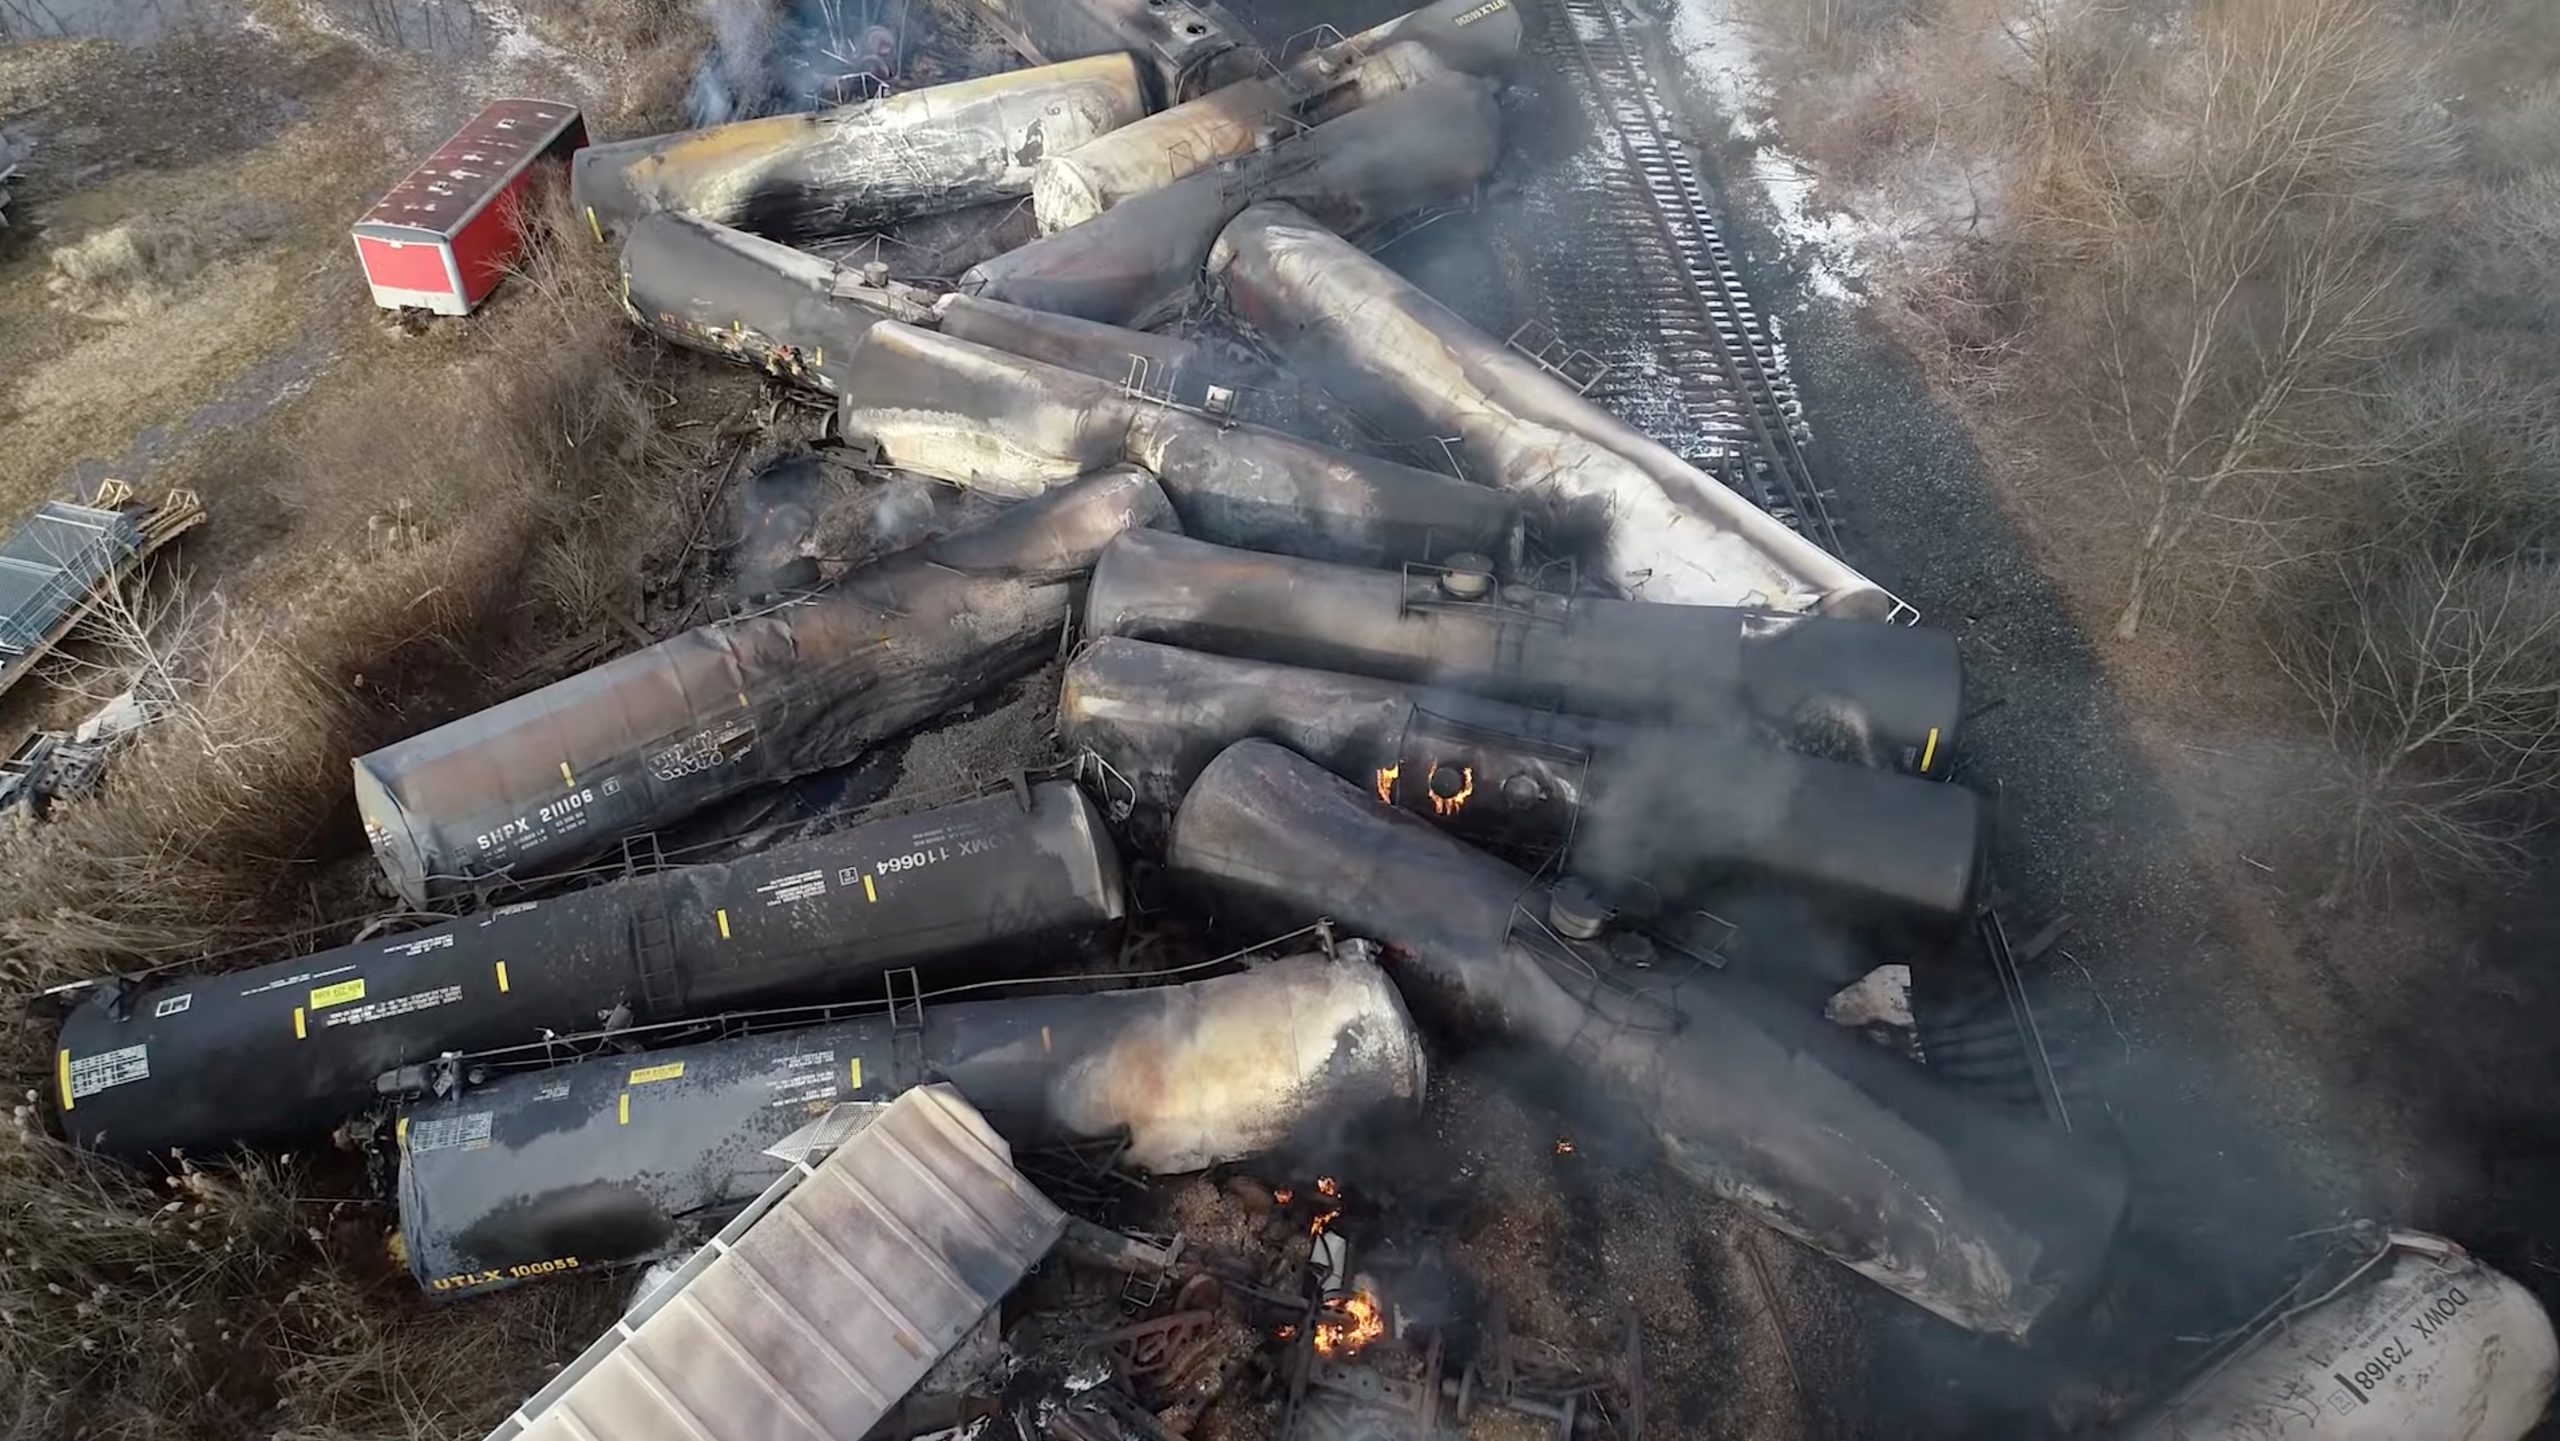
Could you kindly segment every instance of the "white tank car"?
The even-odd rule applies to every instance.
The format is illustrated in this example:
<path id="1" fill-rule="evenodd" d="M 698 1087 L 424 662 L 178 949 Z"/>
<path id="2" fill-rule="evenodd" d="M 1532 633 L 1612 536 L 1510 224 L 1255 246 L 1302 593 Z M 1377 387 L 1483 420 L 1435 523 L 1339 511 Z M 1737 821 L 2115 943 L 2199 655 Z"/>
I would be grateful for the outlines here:
<path id="1" fill-rule="evenodd" d="M 2513 1441 L 2535 1427 L 2552 1397 L 2560 1352 L 2549 1317 L 2530 1292 L 2442 1237 L 2392 1231 L 2339 1280 L 2307 1283 L 2292 1301 L 2128 1433 L 2128 1441 Z"/>

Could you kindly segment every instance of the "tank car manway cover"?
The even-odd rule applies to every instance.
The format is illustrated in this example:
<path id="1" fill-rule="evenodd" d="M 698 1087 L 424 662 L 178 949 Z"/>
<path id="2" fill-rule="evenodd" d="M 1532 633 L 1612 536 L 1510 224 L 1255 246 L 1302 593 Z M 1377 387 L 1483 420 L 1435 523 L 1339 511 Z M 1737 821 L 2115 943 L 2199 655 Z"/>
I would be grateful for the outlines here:
<path id="1" fill-rule="evenodd" d="M 952 1087 L 928 1086 L 905 1092 L 821 1162 L 802 1161 L 499 1428 L 488 1441 L 828 1441 L 865 1435 L 1047 1252 L 1065 1228 L 1065 1215 L 1012 1166 L 1008 1145 Z"/>

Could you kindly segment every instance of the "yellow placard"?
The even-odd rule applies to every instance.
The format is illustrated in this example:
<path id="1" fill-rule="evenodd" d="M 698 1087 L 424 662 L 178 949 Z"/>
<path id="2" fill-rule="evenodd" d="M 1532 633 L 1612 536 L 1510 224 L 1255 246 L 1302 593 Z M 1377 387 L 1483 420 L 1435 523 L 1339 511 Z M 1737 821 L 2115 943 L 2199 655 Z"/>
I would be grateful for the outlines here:
<path id="1" fill-rule="evenodd" d="M 630 1074 L 627 1084 L 634 1086 L 660 1081 L 679 1078 L 685 1073 L 685 1063 L 680 1061 L 635 1069 Z"/>
<path id="2" fill-rule="evenodd" d="M 310 992 L 309 1009 L 318 1010 L 363 999 L 366 993 L 365 979 L 359 978 L 315 988 Z"/>

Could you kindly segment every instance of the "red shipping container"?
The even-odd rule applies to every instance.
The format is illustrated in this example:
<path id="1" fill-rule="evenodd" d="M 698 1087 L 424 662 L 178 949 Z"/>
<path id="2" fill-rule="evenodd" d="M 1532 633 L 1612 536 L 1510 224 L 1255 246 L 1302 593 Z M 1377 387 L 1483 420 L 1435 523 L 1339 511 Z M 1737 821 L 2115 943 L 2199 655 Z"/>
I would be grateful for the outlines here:
<path id="1" fill-rule="evenodd" d="M 514 215 L 537 171 L 565 162 L 588 141 L 579 109 L 563 102 L 506 98 L 492 103 L 366 212 L 353 227 L 355 243 L 376 303 L 387 309 L 421 308 L 443 315 L 467 315 L 495 288 L 522 245 Z"/>

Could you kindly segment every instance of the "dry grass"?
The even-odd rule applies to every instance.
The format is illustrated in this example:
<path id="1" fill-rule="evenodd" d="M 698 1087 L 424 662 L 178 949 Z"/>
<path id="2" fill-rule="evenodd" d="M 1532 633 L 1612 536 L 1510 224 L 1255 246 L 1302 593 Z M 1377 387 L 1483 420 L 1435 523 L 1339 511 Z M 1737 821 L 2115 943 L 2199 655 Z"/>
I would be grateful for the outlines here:
<path id="1" fill-rule="evenodd" d="M 312 878 L 361 845 L 348 803 L 347 758 L 429 719 L 490 700 L 484 659 L 630 612 L 636 582 L 682 540 L 681 454 L 661 425 L 656 351 L 620 315 L 607 255 L 578 235 L 557 199 L 545 201 L 539 256 L 454 343 L 450 365 L 398 369 L 295 454 L 301 495 L 344 516 L 352 543 L 311 568 L 290 597 L 244 616 L 211 593 L 119 609 L 83 683 L 94 692 L 140 677 L 172 710 L 121 752 L 98 795 L 58 806 L 48 824 L 0 839 L 0 983 L 13 992 L 265 939 L 309 916 Z M 69 1152 L 40 1133 L 26 1108 L 0 1154 L 0 1435 L 406 1437 L 474 1434 L 592 1326 L 600 1292 L 575 1286 L 521 1302 L 435 1313 L 380 1260 L 379 1237 L 330 1206 L 295 1199 L 304 1173 L 268 1162 L 179 1179 L 173 1190 Z M 21 1026 L 5 1054 L 32 1097 L 42 1036 Z M 401 416 L 400 444 L 385 444 L 383 415 Z"/>
<path id="2" fill-rule="evenodd" d="M 95 232 L 48 253 L 52 272 L 46 287 L 64 309 L 92 320 L 125 321 L 156 311 L 178 297 L 187 282 L 213 262 L 261 244 L 284 227 L 282 207 L 254 202 L 224 201 L 178 217 L 137 219 Z"/>

